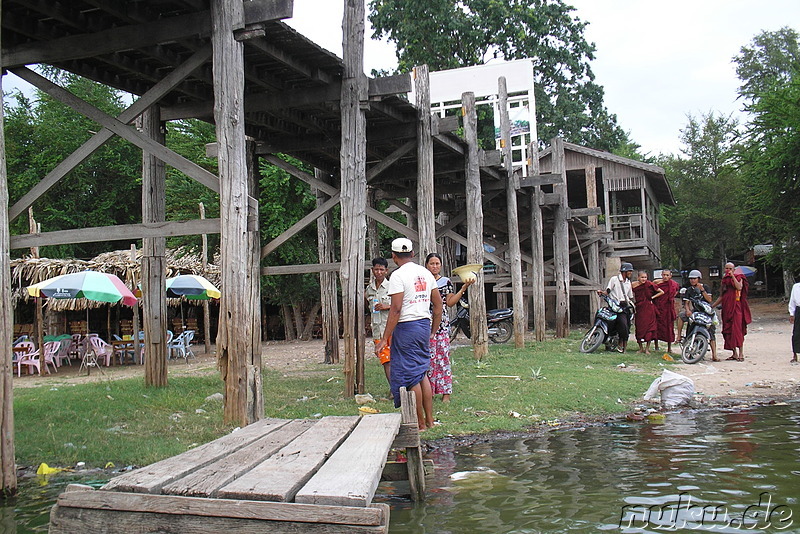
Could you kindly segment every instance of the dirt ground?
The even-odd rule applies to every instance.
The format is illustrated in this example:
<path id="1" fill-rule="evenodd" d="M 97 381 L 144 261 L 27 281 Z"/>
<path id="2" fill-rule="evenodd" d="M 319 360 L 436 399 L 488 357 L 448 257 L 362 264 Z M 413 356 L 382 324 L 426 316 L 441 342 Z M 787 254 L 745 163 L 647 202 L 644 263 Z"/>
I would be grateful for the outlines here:
<path id="1" fill-rule="evenodd" d="M 723 360 L 731 353 L 721 349 L 723 342 L 721 334 L 716 335 L 723 361 L 711 363 L 709 354 L 706 360 L 698 364 L 677 366 L 676 371 L 693 379 L 700 399 L 711 402 L 726 399 L 782 399 L 800 395 L 800 365 L 788 363 L 791 358 L 790 342 L 791 328 L 785 303 L 774 300 L 759 299 L 751 301 L 753 317 L 744 346 L 745 362 Z M 314 372 L 315 368 L 326 373 L 339 372 L 321 363 L 323 359 L 323 345 L 321 339 L 307 342 L 293 342 L 271 341 L 263 344 L 263 362 L 265 366 L 287 374 Z M 91 375 L 78 374 L 78 366 L 74 361 L 72 366 L 63 366 L 53 375 L 14 377 L 14 387 L 52 386 L 117 379 L 143 375 L 145 369 L 139 365 L 114 365 L 101 371 L 92 368 Z M 188 364 L 183 360 L 169 360 L 169 376 L 180 376 L 191 374 L 216 373 L 216 358 L 213 345 L 210 353 L 206 354 L 203 345 L 199 344 L 193 349 L 198 357 L 190 359 Z M 673 346 L 673 357 L 679 359 L 679 349 Z"/>

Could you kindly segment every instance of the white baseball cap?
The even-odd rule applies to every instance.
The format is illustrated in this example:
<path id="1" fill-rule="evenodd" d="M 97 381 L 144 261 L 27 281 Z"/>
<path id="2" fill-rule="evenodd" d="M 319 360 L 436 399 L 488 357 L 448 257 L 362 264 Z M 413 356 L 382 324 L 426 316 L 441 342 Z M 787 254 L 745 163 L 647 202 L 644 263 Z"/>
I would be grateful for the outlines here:
<path id="1" fill-rule="evenodd" d="M 392 241 L 391 248 L 393 252 L 402 253 L 408 252 L 412 252 L 413 246 L 411 240 L 404 238 L 397 238 Z"/>

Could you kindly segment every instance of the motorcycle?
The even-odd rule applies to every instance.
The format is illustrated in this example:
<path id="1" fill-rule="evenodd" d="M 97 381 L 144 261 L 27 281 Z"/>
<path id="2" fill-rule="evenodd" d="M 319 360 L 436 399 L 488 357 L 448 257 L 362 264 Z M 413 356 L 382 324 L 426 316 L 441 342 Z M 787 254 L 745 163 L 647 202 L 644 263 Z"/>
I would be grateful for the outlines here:
<path id="1" fill-rule="evenodd" d="M 606 294 L 603 294 L 599 297 L 606 302 L 606 306 L 599 308 L 596 313 L 593 325 L 583 338 L 580 345 L 580 352 L 585 353 L 591 353 L 598 349 L 604 343 L 607 350 L 616 350 L 619 345 L 619 335 L 616 329 L 616 322 L 617 316 L 621 313 L 626 313 L 617 300 Z M 631 316 L 630 321 L 634 319 Z"/>
<path id="2" fill-rule="evenodd" d="M 513 334 L 513 309 L 509 308 L 501 308 L 487 311 L 488 334 L 489 340 L 495 343 L 505 343 L 510 340 Z M 455 317 L 451 318 L 450 323 L 450 341 L 455 339 L 460 329 L 467 338 L 471 338 L 469 307 L 468 301 L 462 297 L 456 305 L 457 309 Z"/>
<path id="3" fill-rule="evenodd" d="M 683 362 L 689 364 L 693 364 L 702 360 L 707 352 L 710 343 L 711 337 L 709 330 L 714 322 L 715 314 L 710 304 L 698 296 L 689 298 L 693 311 L 687 320 L 687 330 L 683 343 L 681 357 Z"/>

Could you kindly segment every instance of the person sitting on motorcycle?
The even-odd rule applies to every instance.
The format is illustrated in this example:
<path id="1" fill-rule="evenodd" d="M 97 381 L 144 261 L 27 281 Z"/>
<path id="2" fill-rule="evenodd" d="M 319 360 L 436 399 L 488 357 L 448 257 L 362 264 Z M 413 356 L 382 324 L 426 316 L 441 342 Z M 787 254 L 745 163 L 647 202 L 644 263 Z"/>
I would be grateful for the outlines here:
<path id="1" fill-rule="evenodd" d="M 633 271 L 633 267 L 631 263 L 623 262 L 620 267 L 620 273 L 609 280 L 605 293 L 617 301 L 625 312 L 617 314 L 616 324 L 616 328 L 619 335 L 620 343 L 617 350 L 621 353 L 625 352 L 630 330 L 630 321 L 633 314 L 633 309 L 634 297 L 631 284 L 631 279 Z M 603 291 L 598 291 L 599 296 L 603 294 Z"/>
<path id="2" fill-rule="evenodd" d="M 681 333 L 683 325 L 694 312 L 692 303 L 692 299 L 701 299 L 711 304 L 713 301 L 711 293 L 706 285 L 700 282 L 701 274 L 699 270 L 692 270 L 689 274 L 689 279 L 690 285 L 682 293 L 683 308 L 679 314 L 678 321 L 678 333 L 677 338 L 681 340 Z M 717 357 L 716 351 L 715 332 L 715 326 L 713 323 L 708 329 L 712 354 L 712 361 L 720 361 Z"/>

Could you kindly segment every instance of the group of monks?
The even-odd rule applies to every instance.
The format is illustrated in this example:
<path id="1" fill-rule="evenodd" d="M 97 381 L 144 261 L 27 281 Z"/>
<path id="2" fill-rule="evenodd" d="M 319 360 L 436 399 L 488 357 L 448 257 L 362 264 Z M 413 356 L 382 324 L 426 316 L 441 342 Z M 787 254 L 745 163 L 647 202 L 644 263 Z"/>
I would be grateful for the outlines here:
<path id="1" fill-rule="evenodd" d="M 678 332 L 675 327 L 678 316 L 676 300 L 681 288 L 672 278 L 672 272 L 668 269 L 663 269 L 661 278 L 650 281 L 646 272 L 640 270 L 637 281 L 633 286 L 636 307 L 635 334 L 641 352 L 649 353 L 650 341 L 655 342 L 655 349 L 658 350 L 658 341 L 667 342 L 667 351 L 670 352 L 672 343 L 680 340 L 682 323 L 678 321 Z M 724 349 L 732 351 L 732 355 L 726 359 L 734 361 L 744 361 L 743 346 L 748 324 L 752 321 L 748 300 L 749 285 L 745 275 L 735 271 L 734 263 L 725 263 L 720 293 L 711 306 L 715 308 L 721 304 L 722 312 L 721 322 L 724 341 Z"/>

